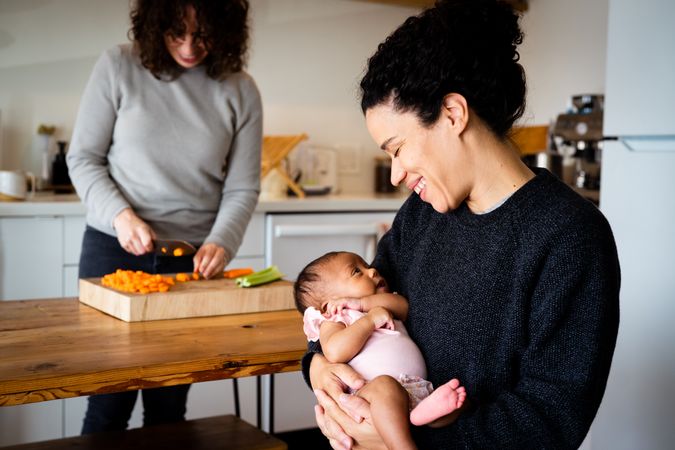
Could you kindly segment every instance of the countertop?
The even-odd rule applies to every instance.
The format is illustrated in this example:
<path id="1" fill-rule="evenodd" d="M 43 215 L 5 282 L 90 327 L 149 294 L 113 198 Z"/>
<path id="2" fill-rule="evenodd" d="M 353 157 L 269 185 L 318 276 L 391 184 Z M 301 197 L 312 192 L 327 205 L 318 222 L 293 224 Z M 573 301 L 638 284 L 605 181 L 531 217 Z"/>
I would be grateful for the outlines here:
<path id="1" fill-rule="evenodd" d="M 407 194 L 370 194 L 344 194 L 317 196 L 309 196 L 304 199 L 293 197 L 274 199 L 262 197 L 256 208 L 256 212 L 263 213 L 271 212 L 277 213 L 366 211 L 397 211 L 407 198 Z M 53 216 L 81 216 L 85 214 L 85 207 L 76 194 L 56 194 L 45 192 L 40 192 L 24 201 L 0 202 L 0 217 Z"/>

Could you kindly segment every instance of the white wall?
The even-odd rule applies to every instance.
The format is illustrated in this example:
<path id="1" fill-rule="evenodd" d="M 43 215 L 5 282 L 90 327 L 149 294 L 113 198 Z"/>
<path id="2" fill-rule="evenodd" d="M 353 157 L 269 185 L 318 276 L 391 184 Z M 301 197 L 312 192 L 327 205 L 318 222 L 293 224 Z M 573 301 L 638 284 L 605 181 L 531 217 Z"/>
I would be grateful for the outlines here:
<path id="1" fill-rule="evenodd" d="M 572 95 L 590 93 L 604 93 L 607 38 L 607 26 L 608 0 L 529 0 L 529 11 L 524 14 L 522 24 L 526 36 L 520 50 L 522 62 L 526 70 L 528 78 L 528 107 L 523 122 L 531 124 L 547 124 L 570 105 L 569 100 Z"/>
<path id="2" fill-rule="evenodd" d="M 343 192 L 372 190 L 372 157 L 379 152 L 367 134 L 357 99 L 357 84 L 367 59 L 382 39 L 416 9 L 350 0 L 250 0 L 252 11 L 252 42 L 249 67 L 262 92 L 265 112 L 265 134 L 306 132 L 313 143 L 357 150 L 361 156 L 359 174 L 340 174 Z M 128 0 L 0 0 L 0 168 L 39 171 L 41 150 L 36 130 L 39 123 L 55 124 L 58 129 L 55 138 L 69 140 L 80 96 L 96 58 L 103 49 L 126 40 Z M 547 123 L 564 110 L 571 94 L 604 91 L 607 0 L 532 0 L 522 23 L 527 35 L 520 52 L 529 77 L 529 107 L 524 121 L 529 124 Z"/>

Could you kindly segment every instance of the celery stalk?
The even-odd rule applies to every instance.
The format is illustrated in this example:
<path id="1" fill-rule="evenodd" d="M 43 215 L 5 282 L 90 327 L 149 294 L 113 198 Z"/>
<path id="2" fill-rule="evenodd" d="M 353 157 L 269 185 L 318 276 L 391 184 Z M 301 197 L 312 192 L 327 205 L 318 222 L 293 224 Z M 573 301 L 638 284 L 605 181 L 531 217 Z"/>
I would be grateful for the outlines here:
<path id="1" fill-rule="evenodd" d="M 281 279 L 284 275 L 279 271 L 278 266 L 274 265 L 263 270 L 244 276 L 234 279 L 238 287 L 252 287 L 267 283 Z"/>

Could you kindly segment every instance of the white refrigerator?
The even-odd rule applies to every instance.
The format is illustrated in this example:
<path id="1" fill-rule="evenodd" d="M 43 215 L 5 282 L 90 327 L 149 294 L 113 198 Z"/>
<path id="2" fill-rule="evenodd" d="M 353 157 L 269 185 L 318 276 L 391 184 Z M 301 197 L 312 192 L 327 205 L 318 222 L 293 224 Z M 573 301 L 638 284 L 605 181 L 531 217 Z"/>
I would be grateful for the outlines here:
<path id="1" fill-rule="evenodd" d="M 608 45 L 604 121 L 604 136 L 617 138 L 605 142 L 602 157 L 600 208 L 609 220 L 616 239 L 621 268 L 620 323 L 617 345 L 605 395 L 589 437 L 592 450 L 675 449 L 675 0 L 609 0 Z"/>

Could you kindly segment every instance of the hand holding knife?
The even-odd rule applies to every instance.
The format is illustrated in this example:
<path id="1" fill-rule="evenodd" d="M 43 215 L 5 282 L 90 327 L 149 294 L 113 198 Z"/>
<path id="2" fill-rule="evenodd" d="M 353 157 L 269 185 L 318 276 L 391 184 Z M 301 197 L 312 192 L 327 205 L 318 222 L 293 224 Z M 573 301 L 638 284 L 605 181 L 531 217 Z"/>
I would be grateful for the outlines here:
<path id="1" fill-rule="evenodd" d="M 137 256 L 152 252 L 158 255 L 172 257 L 193 256 L 194 266 L 194 271 L 199 273 L 206 278 L 211 278 L 224 270 L 225 265 L 229 262 L 230 256 L 226 250 L 220 245 L 210 242 L 205 243 L 197 250 L 195 246 L 183 240 L 175 239 L 158 239 L 149 225 L 137 216 L 130 208 L 126 208 L 115 218 L 113 226 L 117 232 L 120 244 L 125 251 Z"/>
<path id="2" fill-rule="evenodd" d="M 173 239 L 154 239 L 154 252 L 158 255 L 173 257 L 177 257 L 194 255 L 194 271 L 199 273 L 207 279 L 222 273 L 227 262 L 228 256 L 224 248 L 214 243 L 206 243 L 197 250 L 192 244 L 183 240 Z"/>

